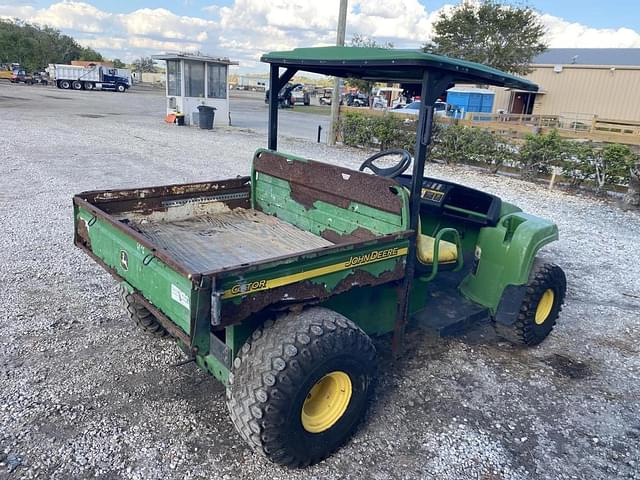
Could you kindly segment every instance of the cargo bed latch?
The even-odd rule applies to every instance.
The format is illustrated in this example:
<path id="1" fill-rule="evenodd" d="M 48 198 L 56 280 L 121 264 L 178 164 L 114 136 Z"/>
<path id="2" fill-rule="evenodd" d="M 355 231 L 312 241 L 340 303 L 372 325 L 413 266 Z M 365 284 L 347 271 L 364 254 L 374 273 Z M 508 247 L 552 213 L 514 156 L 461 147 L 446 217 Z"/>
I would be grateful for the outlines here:
<path id="1" fill-rule="evenodd" d="M 221 302 L 222 292 L 216 291 L 212 289 L 211 300 L 211 326 L 216 327 L 221 324 Z"/>

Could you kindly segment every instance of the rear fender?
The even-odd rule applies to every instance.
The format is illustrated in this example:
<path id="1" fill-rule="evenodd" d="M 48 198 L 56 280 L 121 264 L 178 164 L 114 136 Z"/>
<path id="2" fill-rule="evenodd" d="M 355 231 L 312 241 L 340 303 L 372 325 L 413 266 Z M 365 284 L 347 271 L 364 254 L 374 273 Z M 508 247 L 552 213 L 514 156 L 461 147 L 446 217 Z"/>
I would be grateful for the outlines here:
<path id="1" fill-rule="evenodd" d="M 488 308 L 495 315 L 505 290 L 517 292 L 522 290 L 521 286 L 526 285 L 537 253 L 543 246 L 558 239 L 558 230 L 555 224 L 547 220 L 522 212 L 516 212 L 503 216 L 495 227 L 485 227 L 480 230 L 476 246 L 474 265 L 472 271 L 463 281 L 460 286 L 461 291 L 467 298 Z"/>

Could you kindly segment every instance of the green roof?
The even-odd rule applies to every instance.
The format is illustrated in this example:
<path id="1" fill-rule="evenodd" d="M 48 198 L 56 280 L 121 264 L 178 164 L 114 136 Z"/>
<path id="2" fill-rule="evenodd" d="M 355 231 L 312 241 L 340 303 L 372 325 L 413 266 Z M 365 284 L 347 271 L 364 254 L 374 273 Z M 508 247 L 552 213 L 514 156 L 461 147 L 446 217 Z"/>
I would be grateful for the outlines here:
<path id="1" fill-rule="evenodd" d="M 383 82 L 420 83 L 424 69 L 436 71 L 450 75 L 453 82 L 486 84 L 530 91 L 537 91 L 539 86 L 527 80 L 481 64 L 423 52 L 422 50 L 348 47 L 327 47 L 299 48 L 293 50 L 271 52 L 262 56 L 261 61 L 275 65 L 315 73 L 341 77 L 352 77 Z"/>

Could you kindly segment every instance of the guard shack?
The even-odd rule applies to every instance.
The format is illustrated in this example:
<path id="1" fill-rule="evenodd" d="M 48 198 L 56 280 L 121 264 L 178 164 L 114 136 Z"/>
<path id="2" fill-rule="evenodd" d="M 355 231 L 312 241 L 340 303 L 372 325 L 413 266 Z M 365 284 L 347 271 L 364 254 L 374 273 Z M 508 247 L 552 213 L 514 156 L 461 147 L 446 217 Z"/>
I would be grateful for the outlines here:
<path id="1" fill-rule="evenodd" d="M 185 125 L 198 125 L 198 106 L 202 105 L 216 108 L 215 114 L 214 125 L 227 125 L 229 121 L 229 103 L 228 70 L 229 65 L 239 64 L 226 58 L 217 58 L 208 56 L 185 54 L 166 54 L 152 56 L 157 60 L 162 60 L 166 62 L 166 80 L 167 114 L 174 113 L 180 113 L 184 114 Z"/>

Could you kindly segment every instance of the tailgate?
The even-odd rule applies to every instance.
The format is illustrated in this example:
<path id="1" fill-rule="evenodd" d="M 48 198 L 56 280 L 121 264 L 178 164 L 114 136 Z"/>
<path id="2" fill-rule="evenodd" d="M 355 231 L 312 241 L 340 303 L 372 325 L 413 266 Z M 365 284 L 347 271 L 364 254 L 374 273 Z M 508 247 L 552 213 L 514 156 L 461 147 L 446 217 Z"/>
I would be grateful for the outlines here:
<path id="1" fill-rule="evenodd" d="M 109 221 L 100 217 L 89 209 L 74 203 L 75 244 L 85 250 L 99 263 L 120 279 L 124 280 L 144 296 L 146 300 L 168 317 L 186 334 L 190 334 L 191 313 L 197 307 L 192 304 L 196 297 L 193 293 L 193 284 L 187 272 L 179 272 L 179 265 L 168 265 L 167 259 L 160 259 L 156 250 L 144 245 L 123 229 L 118 228 Z"/>
<path id="2" fill-rule="evenodd" d="M 202 311 L 210 309 L 210 299 L 199 286 L 201 276 L 143 235 L 126 219 L 121 218 L 123 214 L 141 214 L 153 212 L 165 212 L 174 207 L 181 208 L 208 202 L 222 202 L 232 208 L 249 206 L 249 177 L 238 177 L 233 179 L 185 184 L 180 184 L 120 190 L 108 190 L 85 192 L 74 196 L 74 242 L 120 281 L 125 281 L 128 286 L 172 335 L 187 344 L 193 345 L 196 320 L 202 318 Z"/>

